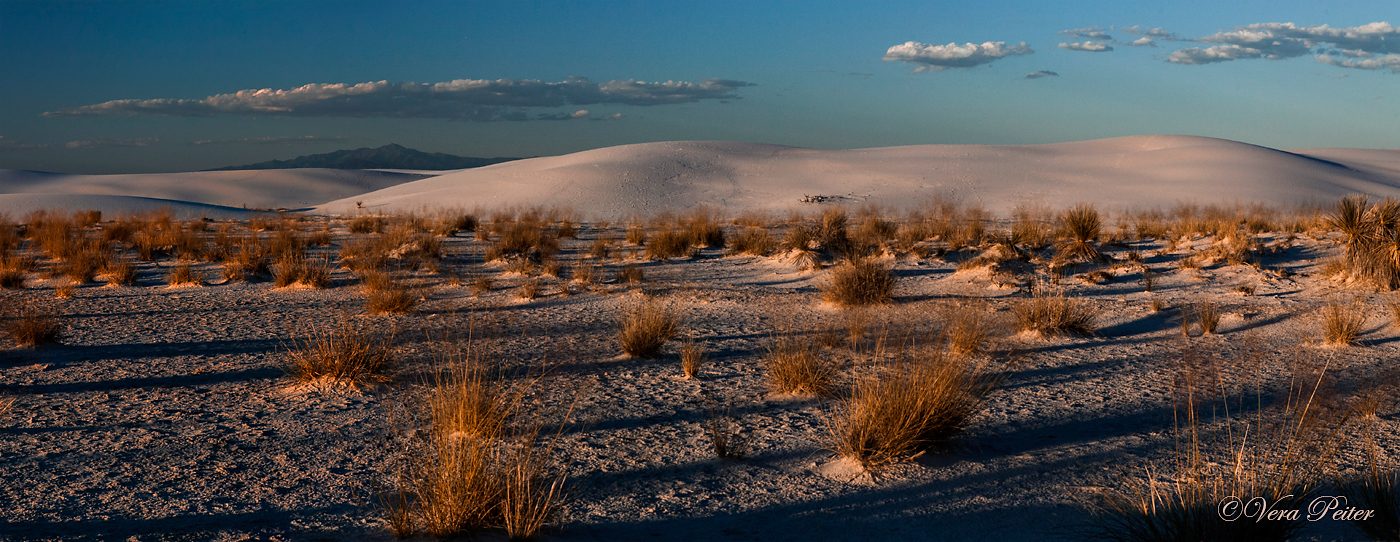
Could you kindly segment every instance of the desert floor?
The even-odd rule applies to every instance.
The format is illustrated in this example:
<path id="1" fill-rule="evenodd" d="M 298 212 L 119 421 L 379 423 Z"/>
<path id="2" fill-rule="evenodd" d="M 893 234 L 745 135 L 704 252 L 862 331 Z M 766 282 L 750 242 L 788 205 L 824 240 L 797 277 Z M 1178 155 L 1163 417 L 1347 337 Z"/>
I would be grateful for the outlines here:
<path id="1" fill-rule="evenodd" d="M 1322 274 L 1326 262 L 1342 253 L 1337 232 L 1261 233 L 1255 267 L 1202 258 L 1200 269 L 1181 268 L 1177 260 L 1217 245 L 1215 237 L 1196 236 L 1171 247 L 1157 239 L 1103 245 L 1116 264 L 1080 265 L 1059 281 L 1065 292 L 1098 308 L 1094 336 L 1041 337 L 1015 331 L 1011 306 L 1027 298 L 1027 284 L 1047 278 L 1043 266 L 958 269 L 979 250 L 952 251 L 940 256 L 882 257 L 898 276 L 893 304 L 847 310 L 823 302 L 821 290 L 831 271 L 800 271 L 780 256 L 726 255 L 718 248 L 667 261 L 636 259 L 623 243 L 603 262 L 586 257 L 594 237 L 623 237 L 625 227 L 585 222 L 577 239 L 562 240 L 561 262 L 597 265 L 602 281 L 560 293 L 557 277 L 528 277 L 482 259 L 488 245 L 465 231 L 447 239 L 441 272 L 403 271 L 426 299 L 405 315 L 367 315 L 361 285 L 350 271 L 336 266 L 330 289 L 275 288 L 271 281 L 224 283 L 217 263 L 196 263 L 206 285 L 170 288 L 164 278 L 174 260 L 141 263 L 136 286 L 79 285 L 67 300 L 53 295 L 64 280 L 33 273 L 26 288 L 0 292 L 11 307 L 25 299 L 48 308 L 62 324 L 61 344 L 30 349 L 7 344 L 0 351 L 0 394 L 17 400 L 0 421 L 0 540 L 391 540 L 374 492 L 387 484 L 412 424 L 406 420 L 444 344 L 470 342 L 474 351 L 519 374 L 538 374 L 541 405 L 573 408 L 557 442 L 569 474 L 566 499 L 543 535 L 556 540 L 1001 540 L 1078 539 L 1089 521 L 1079 503 L 1152 467 L 1168 470 L 1174 456 L 1174 423 L 1183 359 L 1211 358 L 1237 376 L 1258 368 L 1272 401 L 1299 365 L 1328 366 L 1328 399 L 1338 404 L 1383 385 L 1400 343 L 1387 306 L 1392 297 Z M 979 358 L 1006 372 L 1004 380 L 964 431 L 946 446 L 871 477 L 833 454 L 829 422 L 841 399 L 770 393 L 763 360 L 775 338 L 792 334 L 826 342 L 821 355 L 841 361 L 846 386 L 873 358 L 906 345 L 923 330 L 936 330 L 949 305 L 969 303 L 987 311 L 1000 326 Z M 287 353 L 319 327 L 344 321 L 394 335 L 397 370 L 392 383 L 357 388 L 297 383 L 286 374 Z M 681 337 L 653 361 L 622 356 L 617 344 L 618 317 L 645 295 L 653 296 L 682 316 Z M 1328 302 L 1361 303 L 1368 315 L 1359 346 L 1323 345 L 1320 308 Z M 706 429 L 717 404 L 728 409 L 749 450 L 743 459 L 716 458 Z M 1216 334 L 1182 333 L 1182 308 L 1214 303 L 1223 314 Z M 710 355 L 698 379 L 683 379 L 677 354 L 682 341 L 691 339 Z M 1304 539 L 1361 539 L 1345 522 L 1309 523 Z M 1394 407 L 1378 410 L 1379 448 L 1400 451 Z M 1366 464 L 1354 439 L 1337 454 L 1336 473 L 1352 472 Z M 613 273 L 635 263 L 646 275 L 640 286 L 617 282 Z M 526 301 L 516 293 L 525 280 L 542 281 L 541 296 Z M 1252 394 L 1248 381 L 1224 379 L 1229 394 Z M 332 219 L 336 243 L 329 252 L 356 235 Z M 474 296 L 470 283 L 477 277 L 492 277 L 493 289 Z M 1156 276 L 1152 293 L 1141 283 L 1144 265 Z M 1097 285 L 1077 276 L 1105 270 Z"/>

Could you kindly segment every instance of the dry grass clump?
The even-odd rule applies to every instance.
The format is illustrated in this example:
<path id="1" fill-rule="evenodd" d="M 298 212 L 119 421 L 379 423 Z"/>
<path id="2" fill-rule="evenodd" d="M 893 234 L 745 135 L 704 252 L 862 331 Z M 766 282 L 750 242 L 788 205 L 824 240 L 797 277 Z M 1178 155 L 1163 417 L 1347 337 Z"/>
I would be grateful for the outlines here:
<path id="1" fill-rule="evenodd" d="M 289 354 L 290 363 L 287 371 L 292 377 L 301 382 L 328 381 L 353 387 L 373 382 L 387 382 L 393 365 L 391 354 L 393 336 L 366 332 L 356 328 L 346 319 L 337 326 L 318 327 L 313 326 L 309 337 L 294 342 L 294 347 Z"/>
<path id="2" fill-rule="evenodd" d="M 969 302 L 945 306 L 942 311 L 943 333 L 949 350 L 958 354 L 973 354 L 981 351 L 984 345 L 994 332 L 996 325 L 988 313 L 984 303 Z"/>
<path id="3" fill-rule="evenodd" d="M 629 264 L 615 274 L 615 279 L 619 282 L 625 283 L 633 285 L 639 284 L 645 280 L 643 269 L 635 265 Z"/>
<path id="4" fill-rule="evenodd" d="M 848 265 L 844 265 L 833 270 L 829 282 L 823 285 L 823 297 L 827 301 L 843 307 L 853 307 L 888 303 L 892 298 L 896 277 L 891 271 L 882 265 L 871 261 L 861 260 Z"/>
<path id="5" fill-rule="evenodd" d="M 669 258 L 687 256 L 690 251 L 690 238 L 688 234 L 679 230 L 668 230 L 657 232 L 646 246 L 646 256 L 651 259 L 668 260 Z"/>
<path id="6" fill-rule="evenodd" d="M 707 396 L 706 401 L 707 418 L 706 427 L 712 448 L 717 458 L 738 460 L 744 458 L 748 451 L 748 443 L 746 438 L 741 434 L 737 416 L 733 413 L 733 405 L 726 402 L 721 408 L 718 400 Z"/>
<path id="7" fill-rule="evenodd" d="M 297 253 L 288 253 L 283 256 L 276 267 L 274 275 L 274 285 L 280 288 L 300 284 L 317 289 L 324 289 L 330 286 L 330 264 L 328 259 L 309 259 Z"/>
<path id="8" fill-rule="evenodd" d="M 392 282 L 381 289 L 372 289 L 366 293 L 366 306 L 369 314 L 405 314 L 413 311 L 422 297 L 410 287 Z"/>
<path id="9" fill-rule="evenodd" d="M 599 237 L 594 239 L 590 247 L 589 256 L 602 260 L 607 259 L 610 255 L 610 248 L 615 239 L 607 237 Z"/>
<path id="10" fill-rule="evenodd" d="M 348 227 L 351 233 L 369 233 L 378 234 L 383 233 L 388 221 L 384 217 L 365 215 L 361 215 L 354 218 L 348 223 Z"/>
<path id="11" fill-rule="evenodd" d="M 498 260 L 514 258 L 523 258 L 538 264 L 552 258 L 559 252 L 558 236 L 546 231 L 541 223 L 523 221 L 512 223 L 503 229 L 500 236 L 488 250 L 486 254 L 486 260 Z"/>
<path id="12" fill-rule="evenodd" d="M 1221 315 L 1215 303 L 1203 300 L 1197 304 L 1195 312 L 1198 318 L 1198 321 L 1203 334 L 1216 334 L 1219 326 Z"/>
<path id="13" fill-rule="evenodd" d="M 516 295 L 518 298 L 526 300 L 532 300 L 540 296 L 540 281 L 536 279 L 526 279 L 517 290 Z"/>
<path id="14" fill-rule="evenodd" d="M 1057 259 L 1072 261 L 1100 262 L 1107 261 L 1106 257 L 1091 244 L 1099 237 L 1102 226 L 1102 220 L 1097 210 L 1091 204 L 1079 204 L 1064 212 L 1060 217 L 1061 227 L 1067 239 L 1058 246 Z"/>
<path id="15" fill-rule="evenodd" d="M 190 264 L 182 264 L 173 268 L 167 275 L 167 279 L 170 286 L 180 286 L 184 285 L 199 286 L 202 282 Z"/>
<path id="16" fill-rule="evenodd" d="M 114 286 L 132 286 L 136 285 L 136 268 L 135 264 L 124 258 L 117 259 L 108 261 L 106 267 L 106 279 L 109 285 Z"/>
<path id="17" fill-rule="evenodd" d="M 510 540 L 531 540 L 557 510 L 567 476 L 563 464 L 558 459 L 557 433 L 552 441 L 543 436 L 544 418 L 526 399 L 537 380 L 511 386 L 485 369 L 483 363 L 470 354 L 438 364 L 449 368 L 438 373 L 422 402 L 427 424 L 415 433 L 422 435 L 407 443 L 404 452 L 405 468 L 398 473 L 398 487 L 381 498 L 396 536 L 407 537 L 420 529 L 439 539 L 473 534 L 486 529 L 503 529 Z"/>
<path id="18" fill-rule="evenodd" d="M 658 358 L 665 343 L 675 336 L 679 329 L 679 319 L 672 310 L 653 299 L 646 299 L 625 309 L 619 327 L 618 341 L 623 352 L 630 356 L 645 358 Z"/>
<path id="19" fill-rule="evenodd" d="M 61 329 L 57 320 L 51 312 L 42 308 L 32 301 L 23 301 L 16 306 L 12 305 L 14 312 L 6 315 L 5 328 L 14 342 L 23 347 L 37 347 L 58 342 L 61 337 Z"/>
<path id="20" fill-rule="evenodd" d="M 1360 303 L 1344 303 L 1336 301 L 1331 301 L 1322 308 L 1324 339 L 1327 344 L 1346 346 L 1356 345 L 1363 328 L 1365 320 L 1364 310 Z"/>
<path id="21" fill-rule="evenodd" d="M 822 396 L 829 395 L 834 391 L 836 378 L 840 367 L 836 362 L 822 357 L 819 344 L 812 340 L 806 340 L 795 335 L 789 335 L 774 340 L 769 346 L 764 362 L 767 368 L 769 388 L 776 393 L 796 393 Z"/>
<path id="22" fill-rule="evenodd" d="M 25 285 L 27 274 L 24 270 L 6 265 L 0 268 L 0 289 L 23 289 Z"/>
<path id="23" fill-rule="evenodd" d="M 1052 229 L 1049 225 L 1054 216 L 1048 207 L 1040 206 L 1017 205 L 1013 210 L 1013 222 L 1010 234 L 1010 239 L 1013 244 L 1025 245 L 1033 249 L 1041 249 L 1049 244 L 1052 234 Z"/>
<path id="24" fill-rule="evenodd" d="M 484 293 L 491 291 L 493 286 L 493 281 L 488 277 L 483 276 L 477 278 L 472 281 L 472 294 L 475 296 L 479 296 Z"/>
<path id="25" fill-rule="evenodd" d="M 981 363 L 967 357 L 946 355 L 942 348 L 932 347 L 904 355 L 878 368 L 878 372 L 858 382 L 852 395 L 844 401 L 829 421 L 835 450 L 844 457 L 858 462 L 869 472 L 876 473 L 893 463 L 913 458 L 946 443 L 964 428 L 968 422 L 982 407 L 984 399 L 996 386 L 998 379 Z"/>
<path id="26" fill-rule="evenodd" d="M 729 254 L 749 254 L 759 256 L 767 256 L 776 250 L 777 242 L 766 229 L 755 227 L 748 227 L 729 241 Z"/>
<path id="27" fill-rule="evenodd" d="M 697 344 L 693 342 L 688 342 L 682 347 L 681 354 L 681 367 L 683 375 L 688 379 L 694 379 L 698 377 L 699 371 L 707 359 L 704 350 Z"/>
<path id="28" fill-rule="evenodd" d="M 1098 312 L 1088 302 L 1068 297 L 1060 290 L 1049 290 L 1044 287 L 1037 287 L 1030 299 L 1025 299 L 1013 305 L 1012 309 L 1017 319 L 1018 331 L 1024 332 L 1029 331 L 1045 336 L 1051 336 L 1067 334 L 1092 335 L 1095 329 L 1094 320 Z"/>
<path id="29" fill-rule="evenodd" d="M 268 250 L 255 237 L 246 237 L 240 242 L 238 250 L 224 261 L 223 278 L 229 281 L 252 281 L 271 274 Z"/>

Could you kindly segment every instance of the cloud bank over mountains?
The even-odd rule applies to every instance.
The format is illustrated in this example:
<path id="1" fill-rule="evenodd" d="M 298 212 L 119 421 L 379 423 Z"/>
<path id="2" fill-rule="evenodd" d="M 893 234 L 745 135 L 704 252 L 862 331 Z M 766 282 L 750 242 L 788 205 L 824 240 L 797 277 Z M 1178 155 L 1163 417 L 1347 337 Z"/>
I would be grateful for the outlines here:
<path id="1" fill-rule="evenodd" d="M 570 77 L 557 82 L 528 79 L 460 80 L 436 83 L 397 82 L 383 81 L 359 83 L 309 84 L 288 90 L 266 88 L 245 90 L 198 99 L 125 99 L 47 112 L 43 116 L 58 117 L 156 115 L 190 117 L 207 117 L 223 115 L 251 116 L 436 118 L 479 122 L 541 120 L 565 120 L 588 118 L 586 110 L 560 113 L 531 113 L 531 109 L 592 105 L 654 106 L 693 103 L 709 100 L 740 100 L 737 90 L 754 83 L 725 79 L 705 79 L 698 82 L 673 81 L 659 82 L 624 80 L 595 83 L 584 77 Z"/>

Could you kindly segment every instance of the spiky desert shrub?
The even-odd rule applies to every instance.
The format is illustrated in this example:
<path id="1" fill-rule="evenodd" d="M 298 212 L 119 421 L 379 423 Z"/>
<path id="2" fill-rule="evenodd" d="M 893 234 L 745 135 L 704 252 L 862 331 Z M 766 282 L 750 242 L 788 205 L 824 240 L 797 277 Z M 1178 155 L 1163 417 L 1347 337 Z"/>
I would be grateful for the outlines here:
<path id="1" fill-rule="evenodd" d="M 119 258 L 108 261 L 105 270 L 108 284 L 114 286 L 134 286 L 136 283 L 137 270 L 135 264 L 124 258 Z"/>
<path id="2" fill-rule="evenodd" d="M 646 256 L 652 259 L 667 260 L 674 257 L 681 257 L 687 255 L 690 249 L 690 237 L 682 231 L 666 229 L 657 233 L 646 246 Z"/>
<path id="3" fill-rule="evenodd" d="M 1066 237 L 1058 248 L 1057 258 L 1068 261 L 1073 260 L 1099 262 L 1106 261 L 1106 257 L 1091 244 L 1099 237 L 1102 225 L 1102 220 L 1097 210 L 1091 204 L 1079 204 L 1064 212 L 1060 217 L 1061 227 Z"/>
<path id="4" fill-rule="evenodd" d="M 618 342 L 623 352 L 631 356 L 645 358 L 654 358 L 659 356 L 665 343 L 675 336 L 679 329 L 679 319 L 673 310 L 653 299 L 646 299 L 625 308 L 619 326 Z"/>
<path id="5" fill-rule="evenodd" d="M 872 261 L 860 260 L 834 269 L 827 283 L 822 286 L 824 300 L 843 307 L 853 307 L 887 303 L 891 300 L 896 281 L 895 275 L 883 265 Z"/>
<path id="6" fill-rule="evenodd" d="M 188 285 L 197 286 L 201 284 L 201 280 L 190 264 L 181 264 L 171 269 L 167 276 L 167 279 L 170 286 L 175 286 Z"/>
<path id="7" fill-rule="evenodd" d="M 859 381 L 850 397 L 844 400 L 830 422 L 836 452 L 859 463 L 868 471 L 877 472 L 895 462 L 911 458 L 944 444 L 962 430 L 973 416 L 981 410 L 984 399 L 995 387 L 997 380 L 981 363 L 967 357 L 945 355 L 943 348 L 932 347 L 906 354 L 880 368 L 875 374 Z"/>

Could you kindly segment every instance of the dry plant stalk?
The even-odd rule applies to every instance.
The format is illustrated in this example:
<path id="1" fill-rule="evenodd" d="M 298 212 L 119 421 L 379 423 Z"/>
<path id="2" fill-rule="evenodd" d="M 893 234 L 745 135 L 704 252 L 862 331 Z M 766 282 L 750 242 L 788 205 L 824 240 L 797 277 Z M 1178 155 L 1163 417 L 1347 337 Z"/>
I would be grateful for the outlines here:
<path id="1" fill-rule="evenodd" d="M 699 371 L 707 359 L 704 350 L 697 344 L 693 342 L 688 342 L 682 347 L 681 354 L 681 368 L 684 376 L 688 379 L 694 379 L 698 377 Z"/>
<path id="2" fill-rule="evenodd" d="M 1217 332 L 1221 316 L 1220 312 L 1214 303 L 1210 301 L 1201 301 L 1196 311 L 1201 329 L 1203 334 L 1216 334 Z"/>

